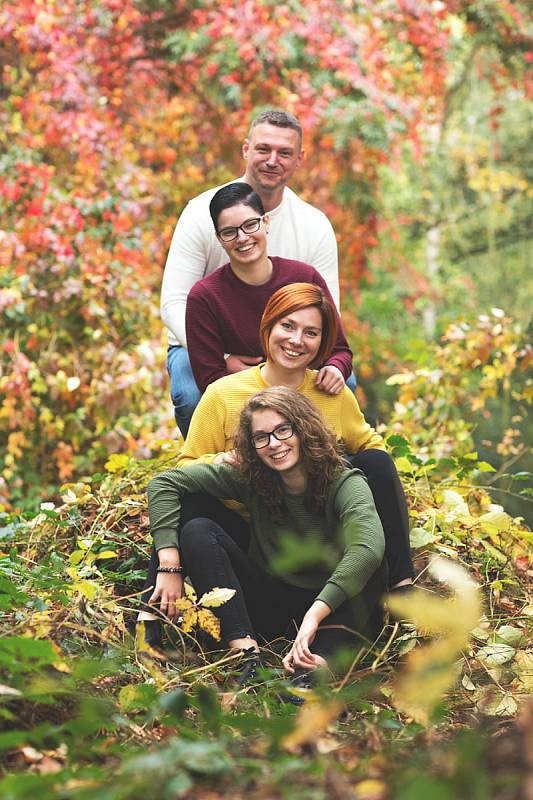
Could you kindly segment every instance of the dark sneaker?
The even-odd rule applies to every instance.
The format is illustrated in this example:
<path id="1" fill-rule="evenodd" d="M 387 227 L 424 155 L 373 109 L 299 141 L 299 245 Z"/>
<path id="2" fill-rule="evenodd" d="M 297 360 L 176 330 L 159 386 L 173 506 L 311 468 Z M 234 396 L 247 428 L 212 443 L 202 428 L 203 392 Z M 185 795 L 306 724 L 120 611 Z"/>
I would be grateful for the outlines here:
<path id="1" fill-rule="evenodd" d="M 238 688 L 245 688 L 251 686 L 259 681 L 257 674 L 258 670 L 262 668 L 261 654 L 252 647 L 242 651 L 243 660 L 239 665 L 235 681 Z"/>
<path id="2" fill-rule="evenodd" d="M 135 647 L 138 652 L 149 652 L 162 653 L 163 650 L 162 631 L 161 621 L 157 620 L 141 620 L 136 623 L 135 634 Z"/>
<path id="3" fill-rule="evenodd" d="M 312 690 L 314 683 L 314 670 L 308 670 L 304 668 L 297 667 L 293 673 L 289 676 L 288 681 L 291 687 L 296 692 L 286 692 L 279 695 L 280 701 L 300 706 L 304 704 L 306 700 L 305 695 Z"/>

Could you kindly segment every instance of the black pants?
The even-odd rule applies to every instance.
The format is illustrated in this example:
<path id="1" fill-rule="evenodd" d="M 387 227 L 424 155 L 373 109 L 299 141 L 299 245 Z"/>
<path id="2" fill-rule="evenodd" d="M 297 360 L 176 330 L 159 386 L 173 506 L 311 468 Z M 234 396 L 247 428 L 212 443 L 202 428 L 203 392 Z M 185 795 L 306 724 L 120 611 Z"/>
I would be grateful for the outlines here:
<path id="1" fill-rule="evenodd" d="M 360 469 L 365 475 L 372 493 L 377 512 L 383 527 L 385 539 L 385 558 L 388 564 L 389 580 L 389 587 L 394 586 L 403 579 L 414 578 L 414 570 L 410 552 L 409 533 L 409 520 L 406 499 L 395 465 L 389 454 L 382 450 L 370 449 L 348 457 L 350 464 Z"/>
<path id="2" fill-rule="evenodd" d="M 218 523 L 231 537 L 241 550 L 247 553 L 249 544 L 250 534 L 248 523 L 236 512 L 228 508 L 216 498 L 200 493 L 190 493 L 183 498 L 179 529 L 176 533 L 176 545 L 181 539 L 181 532 L 189 521 L 202 517 L 210 519 Z M 145 610 L 157 611 L 155 607 L 151 608 L 146 605 L 155 587 L 159 562 L 156 549 L 152 547 L 151 556 L 146 580 L 141 598 Z"/>
<path id="3" fill-rule="evenodd" d="M 293 640 L 304 616 L 316 597 L 318 590 L 295 587 L 268 573 L 252 561 L 220 525 L 210 519 L 198 518 L 187 523 L 182 529 L 180 540 L 180 550 L 185 568 L 199 597 L 216 586 L 235 589 L 235 595 L 228 602 L 213 610 L 220 620 L 222 638 L 226 644 L 231 640 L 248 636 L 268 642 L 281 636 Z M 376 571 L 361 594 L 351 602 L 345 602 L 325 619 L 318 631 L 312 647 L 313 652 L 327 657 L 343 645 L 354 647 L 361 642 L 361 638 L 374 639 L 382 628 L 381 596 L 386 591 L 385 570 L 383 566 Z"/>
<path id="4" fill-rule="evenodd" d="M 384 451 L 370 449 L 348 458 L 351 465 L 362 470 L 366 477 L 384 530 L 385 540 L 385 558 L 388 568 L 388 588 L 393 586 L 403 579 L 415 577 L 410 553 L 408 512 L 405 496 L 392 458 Z M 201 517 L 215 521 L 231 536 L 241 549 L 247 552 L 249 539 L 249 527 L 239 514 L 225 507 L 220 501 L 203 494 L 192 494 L 186 496 L 183 501 L 180 525 L 181 531 L 190 520 Z M 147 578 L 141 599 L 146 604 L 153 591 L 157 576 L 158 559 L 156 551 L 153 547 Z"/>

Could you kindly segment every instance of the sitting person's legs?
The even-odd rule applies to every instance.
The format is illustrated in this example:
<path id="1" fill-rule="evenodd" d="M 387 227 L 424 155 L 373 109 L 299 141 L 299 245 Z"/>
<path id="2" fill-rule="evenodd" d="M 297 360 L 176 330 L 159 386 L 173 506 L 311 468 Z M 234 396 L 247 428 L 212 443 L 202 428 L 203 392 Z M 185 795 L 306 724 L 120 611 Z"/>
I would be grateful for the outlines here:
<path id="1" fill-rule="evenodd" d="M 208 518 L 218 523 L 228 533 L 239 548 L 245 552 L 248 550 L 250 533 L 248 523 L 235 511 L 227 507 L 217 499 L 202 493 L 188 494 L 183 497 L 180 521 L 180 531 L 190 521 L 198 517 Z M 139 615 L 139 620 L 153 620 L 157 618 L 156 609 L 151 610 L 148 601 L 152 594 L 155 587 L 159 562 L 157 551 L 152 547 L 147 576 L 141 597 L 142 609 Z M 177 530 L 177 542 L 180 534 Z"/>
<path id="2" fill-rule="evenodd" d="M 387 566 L 384 558 L 381 565 L 373 574 L 360 594 L 351 600 L 344 602 L 322 622 L 318 630 L 311 650 L 327 660 L 342 648 L 348 648 L 355 653 L 361 646 L 367 647 L 375 641 L 382 631 L 383 625 L 383 609 L 382 600 L 387 590 Z"/>
<path id="3" fill-rule="evenodd" d="M 374 502 L 383 527 L 385 538 L 385 555 L 389 571 L 389 587 L 392 588 L 403 582 L 410 583 L 415 575 L 410 552 L 408 511 L 405 495 L 394 462 L 388 453 L 375 449 L 369 449 L 348 457 L 350 464 L 362 470 L 366 477 L 373 496 Z"/>
<path id="4" fill-rule="evenodd" d="M 184 439 L 187 435 L 192 415 L 200 399 L 201 394 L 197 386 L 193 375 L 187 350 L 183 347 L 178 345 L 168 347 L 167 368 L 170 379 L 170 387 L 176 422 Z"/>
<path id="5" fill-rule="evenodd" d="M 180 539 L 180 550 L 185 571 L 189 576 L 198 597 L 216 587 L 236 590 L 231 600 L 212 610 L 220 620 L 222 640 L 229 646 L 241 646 L 239 641 L 249 639 L 256 645 L 256 637 L 255 628 L 249 614 L 248 601 L 268 598 L 270 579 L 268 575 L 254 563 L 223 528 L 212 520 L 201 517 L 189 521 L 181 530 Z"/>

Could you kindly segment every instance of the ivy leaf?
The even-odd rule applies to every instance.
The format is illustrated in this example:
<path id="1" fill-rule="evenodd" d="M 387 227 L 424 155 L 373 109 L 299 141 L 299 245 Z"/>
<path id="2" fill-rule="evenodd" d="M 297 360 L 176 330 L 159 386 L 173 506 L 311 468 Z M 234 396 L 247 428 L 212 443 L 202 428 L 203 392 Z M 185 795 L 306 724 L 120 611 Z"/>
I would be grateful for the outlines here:
<path id="1" fill-rule="evenodd" d="M 512 716 L 516 713 L 518 706 L 516 701 L 511 694 L 499 692 L 492 687 L 487 687 L 481 694 L 481 696 L 476 705 L 479 710 L 484 714 L 491 716 Z"/>
<path id="2" fill-rule="evenodd" d="M 514 648 L 507 644 L 503 643 L 494 643 L 485 646 L 479 649 L 476 654 L 477 659 L 483 663 L 487 667 L 492 667 L 499 666 L 508 662 L 514 658 L 516 651 Z"/>
<path id="3" fill-rule="evenodd" d="M 412 549 L 418 549 L 435 541 L 435 535 L 431 532 L 421 527 L 415 527 L 410 532 L 410 545 Z"/>
<path id="4" fill-rule="evenodd" d="M 500 640 L 504 643 L 512 646 L 518 644 L 524 636 L 523 632 L 521 629 L 511 625 L 502 625 L 496 629 L 495 634 L 498 640 Z"/>

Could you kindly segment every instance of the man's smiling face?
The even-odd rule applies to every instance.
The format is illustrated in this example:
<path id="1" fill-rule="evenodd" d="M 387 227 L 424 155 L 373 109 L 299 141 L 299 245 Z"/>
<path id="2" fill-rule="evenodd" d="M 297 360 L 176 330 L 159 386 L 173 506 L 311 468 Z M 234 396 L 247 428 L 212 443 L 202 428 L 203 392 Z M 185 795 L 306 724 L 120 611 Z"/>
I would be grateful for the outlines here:
<path id="1" fill-rule="evenodd" d="M 303 157 L 303 151 L 297 131 L 291 128 L 284 128 L 265 123 L 261 123 L 254 127 L 249 138 L 245 139 L 243 146 L 243 156 L 246 162 L 245 180 L 251 184 L 258 191 L 271 192 L 284 187 L 289 181 Z"/>

